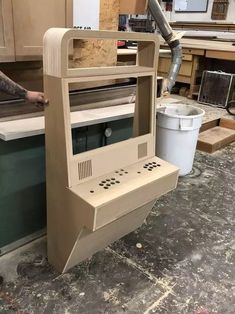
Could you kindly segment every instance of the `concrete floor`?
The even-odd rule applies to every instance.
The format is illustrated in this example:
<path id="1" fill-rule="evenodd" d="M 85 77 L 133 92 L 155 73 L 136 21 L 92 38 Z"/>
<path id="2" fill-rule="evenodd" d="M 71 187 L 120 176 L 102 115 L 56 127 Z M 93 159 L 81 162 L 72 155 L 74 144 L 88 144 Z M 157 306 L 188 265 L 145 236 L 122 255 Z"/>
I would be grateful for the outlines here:
<path id="1" fill-rule="evenodd" d="M 135 232 L 130 234 L 76 267 L 66 274 L 60 275 L 47 263 L 46 254 L 46 239 L 40 239 L 14 252 L 4 256 L 0 260 L 0 313 L 41 314 L 60 314 L 79 313 L 83 314 L 120 313 L 199 314 L 203 313 L 234 314 L 235 310 L 235 143 L 212 155 L 197 152 L 193 172 L 186 177 L 180 179 L 178 187 L 175 191 L 165 196 L 158 201 L 144 225 Z"/>

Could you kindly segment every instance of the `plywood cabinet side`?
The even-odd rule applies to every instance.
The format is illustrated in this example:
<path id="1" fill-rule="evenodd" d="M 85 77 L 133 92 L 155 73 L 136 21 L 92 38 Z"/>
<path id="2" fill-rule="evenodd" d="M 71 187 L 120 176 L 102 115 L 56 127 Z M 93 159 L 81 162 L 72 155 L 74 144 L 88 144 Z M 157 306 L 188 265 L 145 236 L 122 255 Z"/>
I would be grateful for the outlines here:
<path id="1" fill-rule="evenodd" d="M 15 60 L 14 38 L 13 27 L 12 7 L 12 3 L 11 0 L 0 0 L 0 62 L 16 61 Z"/>
<path id="2" fill-rule="evenodd" d="M 29 60 L 36 60 L 42 58 L 42 43 L 44 34 L 49 28 L 54 27 L 66 27 L 66 0 L 49 0 L 51 1 L 43 0 L 12 0 L 13 18 L 14 27 L 15 43 L 16 61 Z"/>
<path id="3" fill-rule="evenodd" d="M 105 40 L 94 39 L 90 40 L 79 40 L 75 41 L 74 46 L 74 53 L 73 58 L 71 61 L 71 67 L 87 67 L 106 66 L 112 66 L 116 65 L 117 59 L 117 41 L 113 40 Z M 100 0 L 100 30 L 118 31 L 119 1 L 120 0 Z"/>

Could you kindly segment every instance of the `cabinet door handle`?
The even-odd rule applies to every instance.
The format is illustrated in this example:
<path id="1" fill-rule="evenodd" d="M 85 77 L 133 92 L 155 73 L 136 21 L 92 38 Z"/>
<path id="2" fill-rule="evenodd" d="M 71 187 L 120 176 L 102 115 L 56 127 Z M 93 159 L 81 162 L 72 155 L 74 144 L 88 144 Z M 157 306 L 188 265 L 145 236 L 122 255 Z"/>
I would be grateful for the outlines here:
<path id="1" fill-rule="evenodd" d="M 112 129 L 110 128 L 106 128 L 104 134 L 106 135 L 104 136 L 108 138 L 111 137 L 112 133 Z"/>

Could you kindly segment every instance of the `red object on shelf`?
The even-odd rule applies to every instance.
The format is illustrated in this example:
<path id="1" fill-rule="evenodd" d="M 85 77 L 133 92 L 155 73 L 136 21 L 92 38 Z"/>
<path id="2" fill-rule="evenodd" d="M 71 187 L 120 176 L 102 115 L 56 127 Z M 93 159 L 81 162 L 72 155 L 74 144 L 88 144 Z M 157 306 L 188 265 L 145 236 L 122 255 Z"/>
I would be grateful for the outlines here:
<path id="1" fill-rule="evenodd" d="M 120 49 L 120 47 L 125 47 L 126 46 L 126 42 L 124 41 L 119 41 L 118 40 L 117 45 Z"/>
<path id="2" fill-rule="evenodd" d="M 166 11 L 171 12 L 172 12 L 172 3 L 166 3 Z"/>

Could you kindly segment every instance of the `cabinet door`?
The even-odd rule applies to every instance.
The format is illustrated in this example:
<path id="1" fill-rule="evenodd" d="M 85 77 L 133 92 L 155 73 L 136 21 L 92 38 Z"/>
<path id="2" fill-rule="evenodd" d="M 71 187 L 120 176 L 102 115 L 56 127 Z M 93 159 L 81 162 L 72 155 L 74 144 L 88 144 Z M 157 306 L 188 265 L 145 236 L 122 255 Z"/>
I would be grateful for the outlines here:
<path id="1" fill-rule="evenodd" d="M 24 60 L 36 60 L 42 58 L 42 46 L 44 33 L 51 27 L 66 27 L 66 0 L 39 0 L 12 0 L 14 29 L 15 41 L 16 59 L 17 61 Z"/>
<path id="2" fill-rule="evenodd" d="M 0 62 L 11 61 L 15 61 L 14 41 L 13 28 L 12 9 L 12 5 L 11 0 L 0 0 Z"/>

